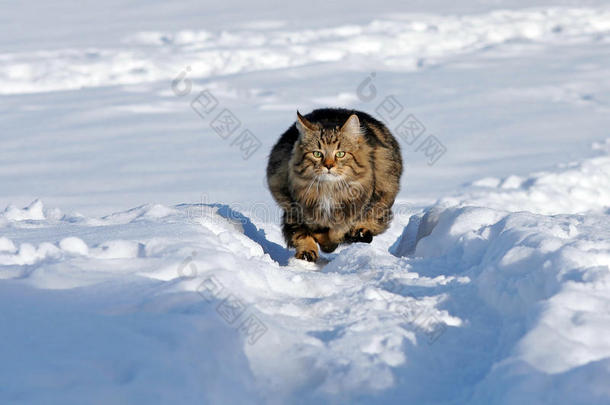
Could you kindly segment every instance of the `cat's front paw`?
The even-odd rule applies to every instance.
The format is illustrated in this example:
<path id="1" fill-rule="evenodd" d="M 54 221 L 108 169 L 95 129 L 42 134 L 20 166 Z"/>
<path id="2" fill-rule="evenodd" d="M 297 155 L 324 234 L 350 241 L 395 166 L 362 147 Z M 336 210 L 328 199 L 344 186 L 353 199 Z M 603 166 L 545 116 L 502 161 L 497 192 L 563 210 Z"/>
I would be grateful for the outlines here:
<path id="1" fill-rule="evenodd" d="M 338 244 L 336 243 L 326 243 L 324 244 L 320 243 L 320 248 L 323 252 L 327 253 L 331 253 L 335 251 L 338 246 Z"/>
<path id="2" fill-rule="evenodd" d="M 314 262 L 317 261 L 318 257 L 318 253 L 312 250 L 303 250 L 305 251 L 300 251 L 295 254 L 295 257 L 298 259 L 305 260 L 310 262 Z"/>
<path id="3" fill-rule="evenodd" d="M 371 243 L 373 238 L 373 234 L 370 230 L 363 228 L 358 228 L 350 231 L 345 237 L 346 242 L 352 242 L 350 243 L 356 242 Z"/>

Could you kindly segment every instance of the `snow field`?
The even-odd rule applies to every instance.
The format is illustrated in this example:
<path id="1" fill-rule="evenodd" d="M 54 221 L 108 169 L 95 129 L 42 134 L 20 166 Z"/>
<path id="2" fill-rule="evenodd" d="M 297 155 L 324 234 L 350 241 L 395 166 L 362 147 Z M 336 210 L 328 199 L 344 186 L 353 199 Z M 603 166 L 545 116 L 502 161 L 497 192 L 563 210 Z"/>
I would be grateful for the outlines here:
<path id="1" fill-rule="evenodd" d="M 85 2 L 78 8 L 61 0 L 51 5 L 7 4 L 0 18 L 0 114 L 2 118 L 0 167 L 0 267 L 0 403 L 41 404 L 123 403 L 296 404 L 610 404 L 610 345 L 606 337 L 610 328 L 610 141 L 608 133 L 610 102 L 610 9 L 602 1 L 588 0 L 575 7 L 565 0 L 478 2 L 307 3 L 308 11 L 283 4 L 269 11 L 235 1 L 136 4 Z M 279 211 L 267 192 L 264 174 L 266 154 L 296 113 L 324 106 L 343 106 L 373 113 L 390 94 L 404 107 L 390 128 L 412 113 L 447 149 L 434 165 L 401 135 L 405 173 L 391 228 L 371 243 L 344 246 L 314 264 L 295 260 L 282 242 Z M 223 139 L 192 109 L 192 99 L 205 88 L 261 140 L 261 149 L 245 161 L 231 138 Z M 372 100 L 362 96 L 361 85 L 374 76 L 367 89 L 376 93 Z M 179 90 L 188 85 L 188 97 Z"/>
<path id="2" fill-rule="evenodd" d="M 241 368 L 231 369 L 232 377 L 214 375 L 213 370 L 190 369 L 202 382 L 212 379 L 227 389 L 218 394 L 224 401 L 232 398 L 231 379 L 236 378 L 255 391 L 259 401 L 270 402 L 378 398 L 452 403 L 457 397 L 461 403 L 512 403 L 517 398 L 539 395 L 543 404 L 551 391 L 557 403 L 603 403 L 609 392 L 591 382 L 586 395 L 563 384 L 567 373 L 607 375 L 610 347 L 604 336 L 610 326 L 607 299 L 610 293 L 610 223 L 607 196 L 601 191 L 609 189 L 608 156 L 599 156 L 557 170 L 534 174 L 503 188 L 504 180 L 479 182 L 461 195 L 409 216 L 398 216 L 390 230 L 370 244 L 347 245 L 315 266 L 294 261 L 282 247 L 277 223 L 265 223 L 222 205 L 145 206 L 100 218 L 88 218 L 45 209 L 39 200 L 24 209 L 9 207 L 3 212 L 0 263 L 4 280 L 13 290 L 59 291 L 53 301 L 94 288 L 110 300 L 100 307 L 85 307 L 86 316 L 107 316 L 112 328 L 97 331 L 102 334 L 130 334 L 134 325 L 121 323 L 120 331 L 113 329 L 124 316 L 142 319 L 151 296 L 123 293 L 142 285 L 154 285 L 154 302 L 171 322 L 177 317 L 198 320 L 231 336 L 221 350 L 239 357 Z M 129 398 L 139 393 L 139 383 L 155 383 L 164 371 L 130 354 L 130 379 L 120 391 Z M 89 368 L 94 364 L 119 372 L 112 357 L 83 360 L 69 366 L 74 373 L 64 376 L 65 384 L 81 384 L 84 378 L 93 378 Z M 41 370 L 40 380 L 24 379 L 3 394 L 8 399 L 20 394 L 35 402 L 50 377 Z M 43 338 L 54 333 L 52 326 L 36 325 L 43 357 L 29 360 L 39 371 L 43 361 L 61 361 L 61 354 Z M 185 329 L 161 329 L 162 325 L 149 327 L 171 339 L 180 339 Z M 112 352 L 116 341 L 99 336 L 95 350 Z M 165 361 L 176 361 L 174 351 L 161 350 L 156 355 Z M 27 329 L 9 331 L 9 340 L 27 337 Z M 70 389 L 50 393 L 57 400 L 70 399 Z M 188 344 L 209 346 L 207 332 Z M 78 358 L 84 348 L 77 346 L 67 359 Z M 514 383 L 515 374 L 533 383 Z M 27 357 L 24 345 L 11 349 Z M 514 209 L 521 201 L 525 204 L 526 211 Z M 433 388 L 440 383 L 448 388 L 441 392 Z M 113 384 L 98 389 L 114 392 Z M 224 365 L 224 356 L 213 359 Z M 198 350 L 185 345 L 182 350 Z M 114 291 L 118 282 L 122 292 Z"/>
<path id="3" fill-rule="evenodd" d="M 586 43 L 603 40 L 610 29 L 610 12 L 607 7 L 587 8 L 564 8 L 497 10 L 481 14 L 470 15 L 398 14 L 392 19 L 377 19 L 367 24 L 352 24 L 329 28 L 290 30 L 281 22 L 218 32 L 185 30 L 174 32 L 140 32 L 126 36 L 122 44 L 114 48 L 65 49 L 6 53 L 0 56 L 0 94 L 17 94 L 118 85 L 129 85 L 174 79 L 179 72 L 175 70 L 189 60 L 187 70 L 192 77 L 209 78 L 255 71 L 261 71 L 328 63 L 352 64 L 361 68 L 363 64 L 391 70 L 404 71 L 414 70 L 423 65 L 433 65 L 442 60 L 512 42 L 530 42 L 544 44 Z"/>

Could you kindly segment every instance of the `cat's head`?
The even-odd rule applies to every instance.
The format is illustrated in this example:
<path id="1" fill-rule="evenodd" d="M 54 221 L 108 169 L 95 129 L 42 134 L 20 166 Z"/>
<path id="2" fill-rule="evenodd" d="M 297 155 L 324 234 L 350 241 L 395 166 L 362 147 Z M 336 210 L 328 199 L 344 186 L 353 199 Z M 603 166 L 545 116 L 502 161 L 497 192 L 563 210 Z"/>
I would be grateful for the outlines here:
<path id="1" fill-rule="evenodd" d="M 368 162 L 365 139 L 358 116 L 353 114 L 340 126 L 330 127 L 310 122 L 297 111 L 296 127 L 299 132 L 299 139 L 295 148 L 294 170 L 302 177 L 309 178 L 315 178 L 323 182 L 334 182 L 344 180 L 351 181 L 359 179 L 368 168 Z"/>

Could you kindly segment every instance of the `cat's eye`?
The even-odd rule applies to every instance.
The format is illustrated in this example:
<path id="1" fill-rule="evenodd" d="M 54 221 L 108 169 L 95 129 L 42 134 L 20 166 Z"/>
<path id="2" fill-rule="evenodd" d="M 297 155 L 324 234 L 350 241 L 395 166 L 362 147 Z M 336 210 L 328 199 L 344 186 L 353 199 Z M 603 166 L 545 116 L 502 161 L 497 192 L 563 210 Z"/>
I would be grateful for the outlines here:
<path id="1" fill-rule="evenodd" d="M 335 154 L 337 158 L 343 158 L 345 156 L 345 152 L 343 151 L 337 151 L 339 152 L 335 152 L 337 153 Z"/>
<path id="2" fill-rule="evenodd" d="M 322 153 L 319 151 L 315 151 L 314 150 L 313 155 L 316 158 L 320 158 L 322 157 Z"/>

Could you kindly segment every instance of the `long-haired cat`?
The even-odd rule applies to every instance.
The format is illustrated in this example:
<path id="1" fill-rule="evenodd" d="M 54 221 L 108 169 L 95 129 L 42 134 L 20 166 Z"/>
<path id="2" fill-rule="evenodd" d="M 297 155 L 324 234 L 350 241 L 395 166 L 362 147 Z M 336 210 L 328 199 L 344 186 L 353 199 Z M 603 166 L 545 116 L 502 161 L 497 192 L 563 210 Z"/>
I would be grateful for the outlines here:
<path id="1" fill-rule="evenodd" d="M 317 109 L 303 117 L 297 110 L 297 120 L 281 137 L 272 150 L 267 167 L 267 181 L 273 197 L 283 210 L 283 234 L 288 246 L 296 248 L 296 258 L 315 262 L 318 257 L 318 244 L 324 252 L 333 252 L 339 244 L 361 241 L 370 243 L 373 237 L 385 231 L 392 217 L 391 208 L 398 192 L 402 170 L 402 161 L 399 145 L 386 126 L 366 113 L 343 109 Z"/>

